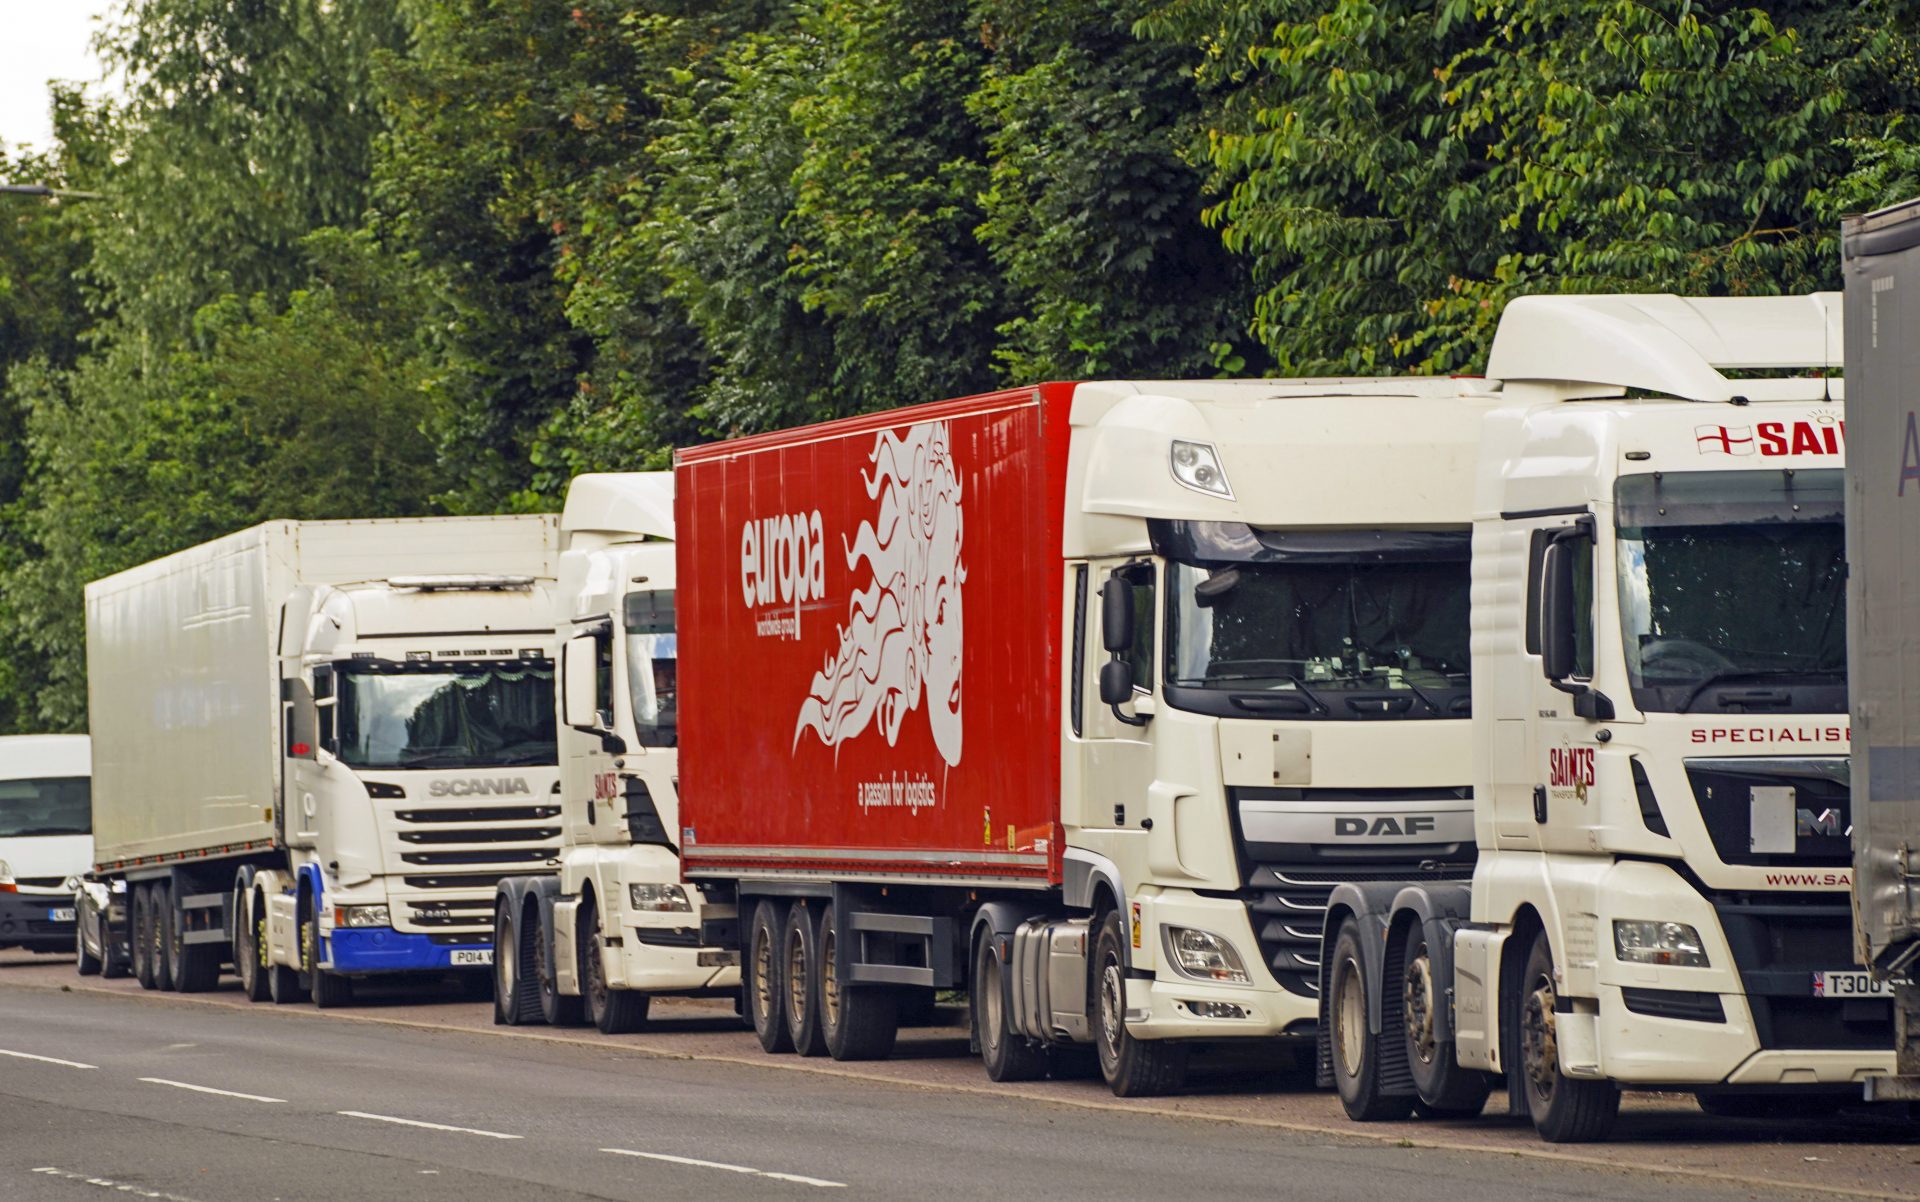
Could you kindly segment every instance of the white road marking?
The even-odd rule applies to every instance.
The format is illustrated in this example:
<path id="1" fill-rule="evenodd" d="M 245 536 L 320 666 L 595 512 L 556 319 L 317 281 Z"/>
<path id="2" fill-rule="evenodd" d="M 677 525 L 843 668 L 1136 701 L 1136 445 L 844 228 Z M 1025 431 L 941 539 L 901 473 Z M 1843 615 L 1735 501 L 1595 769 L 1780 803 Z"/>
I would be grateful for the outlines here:
<path id="1" fill-rule="evenodd" d="M 85 1183 L 131 1196 L 160 1200 L 164 1202 L 196 1202 L 196 1200 L 166 1192 L 150 1190 L 130 1184 L 53 1167 L 40 1167 L 30 1170 L 36 1174 Z"/>
<path id="2" fill-rule="evenodd" d="M 343 1110 L 335 1113 L 343 1116 L 390 1123 L 434 1130 L 470 1134 L 504 1140 L 516 1140 L 524 1137 L 518 1135 L 443 1124 L 364 1112 Z"/>
<path id="3" fill-rule="evenodd" d="M 143 1077 L 138 1080 L 149 1083 L 164 1085 L 196 1092 L 267 1103 L 286 1103 L 285 1099 L 226 1090 L 167 1079 L 148 1077 Z"/>
<path id="4" fill-rule="evenodd" d="M 671 1155 L 618 1148 L 601 1148 L 602 1152 L 689 1166 L 707 1168 L 826 1188 L 846 1188 L 846 1183 L 793 1174 L 757 1169 L 751 1167 Z"/>
<path id="5" fill-rule="evenodd" d="M 74 1061 L 8 1050 L 0 1048 L 0 1056 L 4 1056 L 59 1065 L 77 1069 L 96 1070 L 98 1066 Z"/>

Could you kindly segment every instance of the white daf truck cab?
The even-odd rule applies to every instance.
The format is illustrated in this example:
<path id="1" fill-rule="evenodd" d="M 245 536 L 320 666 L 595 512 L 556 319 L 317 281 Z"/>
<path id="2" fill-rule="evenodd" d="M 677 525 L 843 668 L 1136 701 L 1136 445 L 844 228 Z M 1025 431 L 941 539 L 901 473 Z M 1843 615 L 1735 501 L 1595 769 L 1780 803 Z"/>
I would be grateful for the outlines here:
<path id="1" fill-rule="evenodd" d="M 610 1034 L 634 1031 L 646 1022 L 653 996 L 735 996 L 739 986 L 738 954 L 701 944 L 701 919 L 731 918 L 732 907 L 708 904 L 697 884 L 682 884 L 678 850 L 677 667 L 672 472 L 585 474 L 572 480 L 562 517 L 556 639 L 564 654 L 555 692 L 560 714 L 560 846 L 556 873 L 502 879 L 495 898 L 495 1013 L 497 1023 L 591 1024 Z"/>
<path id="2" fill-rule="evenodd" d="M 1560 296 L 1517 299 L 1505 311 L 1488 362 L 1504 403 L 1489 416 L 1482 452 L 1474 537 L 1474 790 L 1479 858 L 1470 887 L 1386 881 L 1342 886 L 1333 896 L 1321 969 L 1329 1003 L 1321 1066 L 1353 1118 L 1476 1113 L 1501 1074 L 1513 1109 L 1552 1141 L 1603 1138 L 1625 1088 L 1691 1089 L 1713 1114 L 1836 1105 L 1892 1066 L 1890 1004 L 1852 964 L 1848 891 L 1850 880 L 1842 412 L 1839 296 L 1788 297 Z"/>
<path id="3" fill-rule="evenodd" d="M 81 878 L 92 864 L 92 836 L 90 743 L 86 735 L 20 735 L 0 737 L 0 949 L 15 947 L 37 952 L 63 952 L 76 949 L 74 898 Z"/>

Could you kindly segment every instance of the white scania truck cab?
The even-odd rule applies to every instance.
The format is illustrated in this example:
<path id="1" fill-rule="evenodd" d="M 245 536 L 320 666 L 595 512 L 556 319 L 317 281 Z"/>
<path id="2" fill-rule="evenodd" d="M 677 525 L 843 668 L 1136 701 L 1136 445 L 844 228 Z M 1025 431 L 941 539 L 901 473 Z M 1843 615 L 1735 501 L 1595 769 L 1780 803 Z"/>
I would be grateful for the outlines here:
<path id="1" fill-rule="evenodd" d="M 79 880 L 92 863 L 89 741 L 85 735 L 20 735 L 0 737 L 0 949 L 15 947 L 37 952 L 64 952 L 76 948 L 74 904 Z"/>
<path id="2" fill-rule="evenodd" d="M 573 478 L 562 516 L 556 638 L 563 653 L 555 700 L 559 708 L 561 841 L 556 873 L 510 877 L 500 881 L 494 906 L 495 1016 L 498 1023 L 592 1024 L 609 1035 L 637 1030 L 646 1022 L 653 996 L 736 996 L 739 984 L 738 953 L 702 945 L 701 920 L 731 919 L 732 905 L 709 905 L 697 884 L 682 884 L 678 850 L 677 665 L 672 472 L 587 474 Z"/>
<path id="3" fill-rule="evenodd" d="M 1844 423 L 1839 380 L 1824 375 L 1842 356 L 1838 294 L 1778 298 L 1532 297 L 1509 304 L 1488 362 L 1504 403 L 1488 417 L 1475 513 L 1473 639 L 1477 864 L 1470 888 L 1404 881 L 1342 886 L 1333 896 L 1322 970 L 1329 1001 L 1321 1068 L 1353 1117 L 1478 1113 L 1497 1074 L 1504 1075 L 1511 1107 L 1553 1141 L 1603 1138 L 1624 1086 L 1694 1090 L 1713 1114 L 1835 1104 L 1891 1065 L 1890 1005 L 1851 964 L 1845 565 L 1841 512 Z"/>

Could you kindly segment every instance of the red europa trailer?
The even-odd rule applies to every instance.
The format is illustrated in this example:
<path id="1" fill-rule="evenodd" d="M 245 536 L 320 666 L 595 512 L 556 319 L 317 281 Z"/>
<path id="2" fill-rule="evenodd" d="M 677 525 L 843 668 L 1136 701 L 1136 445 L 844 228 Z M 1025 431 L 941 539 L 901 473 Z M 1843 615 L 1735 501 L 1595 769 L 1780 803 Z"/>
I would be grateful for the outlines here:
<path id="1" fill-rule="evenodd" d="M 1060 884 L 1061 546 L 1072 385 L 1063 383 L 930 404 L 684 450 L 676 463 L 681 710 L 680 821 L 685 870 L 690 877 L 1044 887 Z"/>

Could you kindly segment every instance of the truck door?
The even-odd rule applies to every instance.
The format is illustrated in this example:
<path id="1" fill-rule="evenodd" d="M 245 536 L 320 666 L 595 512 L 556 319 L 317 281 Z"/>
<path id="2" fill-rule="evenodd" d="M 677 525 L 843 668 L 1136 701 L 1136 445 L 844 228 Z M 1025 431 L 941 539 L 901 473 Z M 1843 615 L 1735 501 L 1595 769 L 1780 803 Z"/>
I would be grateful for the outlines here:
<path id="1" fill-rule="evenodd" d="M 1090 564 L 1084 571 L 1085 596 L 1074 604 L 1079 621 L 1072 644 L 1079 650 L 1076 675 L 1079 726 L 1073 743 L 1079 771 L 1078 797 L 1069 798 L 1069 805 L 1078 804 L 1084 846 L 1114 860 L 1128 883 L 1147 878 L 1146 845 L 1147 792 L 1156 774 L 1151 728 L 1144 720 L 1153 710 L 1157 679 L 1159 573 L 1156 565 L 1147 559 Z M 1133 646 L 1118 655 L 1131 666 L 1134 684 L 1133 699 L 1115 708 L 1101 702 L 1098 680 L 1102 667 L 1115 656 L 1105 651 L 1101 635 L 1101 596 L 1109 580 L 1130 594 L 1133 604 Z"/>
<path id="2" fill-rule="evenodd" d="M 561 759 L 563 817 L 569 843 L 578 846 L 614 840 L 619 814 L 613 757 L 605 751 L 601 739 L 614 731 L 614 632 L 610 617 L 603 616 L 578 623 L 561 662 L 560 694 L 565 712 Z"/>

